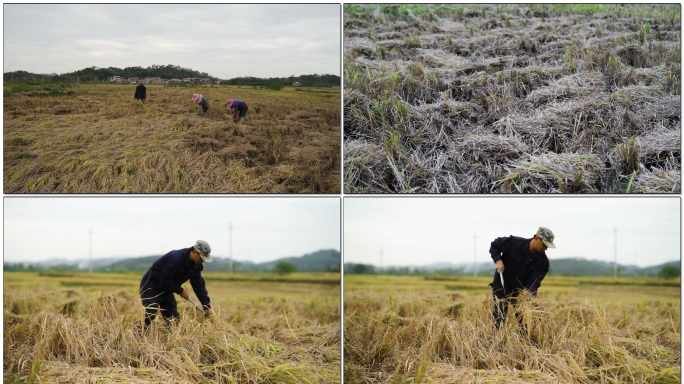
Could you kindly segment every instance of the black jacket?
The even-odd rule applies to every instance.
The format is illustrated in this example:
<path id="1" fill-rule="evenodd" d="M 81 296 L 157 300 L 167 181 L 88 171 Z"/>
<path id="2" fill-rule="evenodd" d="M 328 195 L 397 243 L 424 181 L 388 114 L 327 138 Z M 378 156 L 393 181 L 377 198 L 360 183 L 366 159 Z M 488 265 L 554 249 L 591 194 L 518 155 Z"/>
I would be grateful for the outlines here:
<path id="1" fill-rule="evenodd" d="M 549 270 L 550 264 L 545 252 L 540 252 L 530 253 L 529 248 L 530 241 L 533 240 L 514 236 L 500 237 L 493 241 L 489 251 L 494 262 L 502 260 L 504 264 L 504 273 L 503 271 L 505 293 L 502 289 L 499 273 L 495 272 L 493 282 L 491 285 L 497 297 L 502 297 L 510 294 L 517 295 L 519 289 L 526 289 L 536 296 L 538 288 L 540 287 L 542 281 Z"/>
<path id="2" fill-rule="evenodd" d="M 197 296 L 204 308 L 210 308 L 210 299 L 205 286 L 205 282 L 201 275 L 203 268 L 202 264 L 196 264 L 189 259 L 190 251 L 194 248 L 190 247 L 170 252 L 155 261 L 142 278 L 141 286 L 152 286 L 167 291 L 171 291 L 180 295 L 184 289 L 180 286 L 189 279 L 194 292 Z"/>
<path id="3" fill-rule="evenodd" d="M 142 99 L 142 100 L 146 99 L 146 87 L 143 85 L 141 84 L 136 87 L 135 94 L 134 98 L 137 99 Z"/>

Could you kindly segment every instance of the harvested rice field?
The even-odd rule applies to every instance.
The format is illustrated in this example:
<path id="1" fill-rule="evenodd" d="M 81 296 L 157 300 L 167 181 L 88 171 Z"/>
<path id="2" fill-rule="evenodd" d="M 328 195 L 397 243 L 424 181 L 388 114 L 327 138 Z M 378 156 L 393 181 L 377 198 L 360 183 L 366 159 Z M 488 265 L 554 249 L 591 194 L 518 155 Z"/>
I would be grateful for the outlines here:
<path id="1" fill-rule="evenodd" d="M 3 375 L 5 383 L 265 383 L 340 383 L 340 274 L 296 273 L 285 279 L 272 276 L 203 273 L 216 316 L 207 318 L 190 304 L 176 296 L 181 320 L 168 329 L 159 315 L 147 332 L 139 333 L 137 327 L 143 321 L 144 311 L 138 292 L 141 273 L 34 273 L 4 272 L 3 323 Z"/>
<path id="2" fill-rule="evenodd" d="M 681 5 L 600 5 L 596 4 L 494 5 L 369 5 L 349 4 L 344 6 L 344 192 L 349 193 L 681 193 Z"/>
<path id="3" fill-rule="evenodd" d="M 375 383 L 556 383 L 579 384 L 608 383 L 648 383 L 673 384 L 681 382 L 681 346 L 680 281 L 646 278 L 565 277 L 551 276 L 545 279 L 536 299 L 520 301 L 516 308 L 521 320 L 519 324 L 514 309 L 509 309 L 507 322 L 497 331 L 492 316 L 491 277 L 446 277 L 433 279 L 414 276 L 379 276 L 347 275 L 344 282 L 344 382 L 348 384 Z"/>
<path id="4" fill-rule="evenodd" d="M 3 177 L 5 193 L 340 193 L 340 90 L 332 88 L 285 88 L 275 91 L 248 86 L 209 86 L 181 87 L 147 85 L 147 100 L 144 105 L 133 98 L 136 85 L 94 84 L 46 84 L 4 83 L 4 131 Z M 243 98 L 249 105 L 246 122 L 241 125 L 233 122 L 231 114 L 225 105 L 227 98 Z M 202 94 L 211 102 L 205 118 L 197 114 L 198 106 L 190 99 L 195 91 Z"/>

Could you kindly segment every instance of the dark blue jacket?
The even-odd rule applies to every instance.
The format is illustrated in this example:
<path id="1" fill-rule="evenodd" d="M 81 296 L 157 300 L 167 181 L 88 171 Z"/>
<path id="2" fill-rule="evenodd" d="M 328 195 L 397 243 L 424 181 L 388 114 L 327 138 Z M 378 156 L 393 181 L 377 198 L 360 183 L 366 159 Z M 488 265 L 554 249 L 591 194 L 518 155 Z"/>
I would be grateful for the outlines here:
<path id="1" fill-rule="evenodd" d="M 177 250 L 173 250 L 155 261 L 145 274 L 142 279 L 143 284 L 167 291 L 171 291 L 180 295 L 184 289 L 180 286 L 189 279 L 194 292 L 205 309 L 210 307 L 210 299 L 205 286 L 205 282 L 201 275 L 203 268 L 202 264 L 196 264 L 190 260 L 190 253 L 193 247 Z"/>
<path id="2" fill-rule="evenodd" d="M 496 238 L 492 243 L 489 252 L 494 262 L 502 260 L 504 264 L 504 273 L 503 271 L 505 293 L 503 290 L 498 272 L 494 273 L 494 281 L 491 285 L 495 294 L 499 297 L 511 294 L 517 295 L 517 290 L 522 289 L 526 289 L 536 296 L 538 288 L 540 287 L 542 281 L 549 270 L 550 264 L 545 252 L 540 252 L 530 253 L 529 249 L 529 245 L 532 239 L 527 239 L 514 236 Z"/>
<path id="3" fill-rule="evenodd" d="M 134 98 L 143 100 L 146 99 L 146 87 L 143 85 L 138 85 L 136 88 Z"/>

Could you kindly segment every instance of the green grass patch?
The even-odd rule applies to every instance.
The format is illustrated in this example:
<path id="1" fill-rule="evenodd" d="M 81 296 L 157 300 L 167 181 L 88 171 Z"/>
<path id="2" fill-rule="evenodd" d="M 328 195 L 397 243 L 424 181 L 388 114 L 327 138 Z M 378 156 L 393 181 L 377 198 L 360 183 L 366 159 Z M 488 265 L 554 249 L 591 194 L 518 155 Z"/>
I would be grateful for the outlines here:
<path id="1" fill-rule="evenodd" d="M 491 288 L 487 286 L 478 286 L 458 285 L 445 285 L 445 289 L 452 291 L 475 290 L 490 290 Z"/>
<path id="2" fill-rule="evenodd" d="M 340 285 L 339 274 L 331 273 L 327 274 L 319 273 L 299 273 L 288 276 L 261 274 L 216 274 L 206 273 L 202 275 L 206 281 L 239 282 L 279 283 L 297 283 L 312 284 L 335 285 Z"/>
<path id="3" fill-rule="evenodd" d="M 67 83 L 20 83 L 12 83 L 4 88 L 9 91 L 10 94 L 21 93 L 28 93 L 29 96 L 36 97 L 62 96 L 67 95 L 71 95 L 74 93 L 72 89 L 73 84 Z"/>
<path id="4" fill-rule="evenodd" d="M 612 286 L 651 286 L 674 287 L 679 287 L 682 285 L 678 279 L 670 281 L 670 280 L 659 279 L 655 280 L 651 279 L 637 280 L 638 279 L 621 280 L 617 279 L 603 280 L 590 280 L 580 280 L 578 285 L 583 285 Z"/>
<path id="5" fill-rule="evenodd" d="M 679 4 L 659 4 L 655 6 L 651 4 L 626 4 L 622 5 L 616 4 L 530 4 L 526 6 L 531 9 L 534 14 L 542 16 L 593 15 L 599 13 L 621 17 L 636 18 L 654 18 L 667 21 L 678 22 L 681 18 L 681 9 Z"/>
<path id="6" fill-rule="evenodd" d="M 102 282 L 97 282 L 75 281 L 59 281 L 60 285 L 64 287 L 101 287 L 116 286 L 127 287 L 131 285 L 127 283 Z"/>
<path id="7" fill-rule="evenodd" d="M 41 272 L 37 274 L 42 277 L 73 277 L 74 275 L 74 273 L 66 272 Z"/>
<path id="8" fill-rule="evenodd" d="M 39 155 L 33 153 L 27 152 L 8 152 L 4 154 L 4 158 L 8 160 L 15 159 L 30 159 L 35 158 Z"/>

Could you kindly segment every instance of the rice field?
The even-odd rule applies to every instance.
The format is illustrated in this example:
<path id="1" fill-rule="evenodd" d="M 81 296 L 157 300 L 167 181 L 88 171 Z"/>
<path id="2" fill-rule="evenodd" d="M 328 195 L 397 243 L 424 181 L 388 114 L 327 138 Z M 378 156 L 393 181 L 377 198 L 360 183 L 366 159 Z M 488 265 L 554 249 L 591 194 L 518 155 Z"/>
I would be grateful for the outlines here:
<path id="1" fill-rule="evenodd" d="M 351 4 L 344 5 L 344 191 L 348 193 L 681 193 L 681 8 L 679 4 L 522 4 L 518 5 L 400 4 L 365 5 Z"/>
<path id="2" fill-rule="evenodd" d="M 147 85 L 147 101 L 143 104 L 133 98 L 136 85 L 96 84 L 40 84 L 4 83 L 4 138 L 3 169 L 4 193 L 340 193 L 340 89 L 287 87 L 278 92 L 255 87 L 222 85 L 187 87 Z M 246 122 L 241 125 L 234 123 L 225 103 L 228 98 L 242 98 L 250 105 Z M 211 103 L 206 117 L 197 116 L 198 107 L 190 98 L 196 92 L 203 94 Z"/>
<path id="3" fill-rule="evenodd" d="M 136 326 L 143 321 L 144 311 L 137 291 L 141 274 L 46 274 L 12 272 L 4 273 L 3 322 L 3 374 L 5 383 L 331 383 L 340 383 L 340 296 L 339 273 L 302 273 L 290 275 L 291 282 L 267 281 L 272 275 L 241 275 L 237 282 L 231 274 L 204 274 L 216 317 L 207 319 L 189 303 L 177 297 L 181 321 L 167 330 L 160 315 L 146 335 L 138 335 Z"/>
<path id="4" fill-rule="evenodd" d="M 679 383 L 681 379 L 681 345 L 680 282 L 655 279 L 574 278 L 550 276 L 544 280 L 537 299 L 523 301 L 518 306 L 521 324 L 511 308 L 506 325 L 497 331 L 492 318 L 491 278 L 459 277 L 436 279 L 413 277 L 345 275 L 344 288 L 344 383 L 350 383 L 664 383 Z"/>

